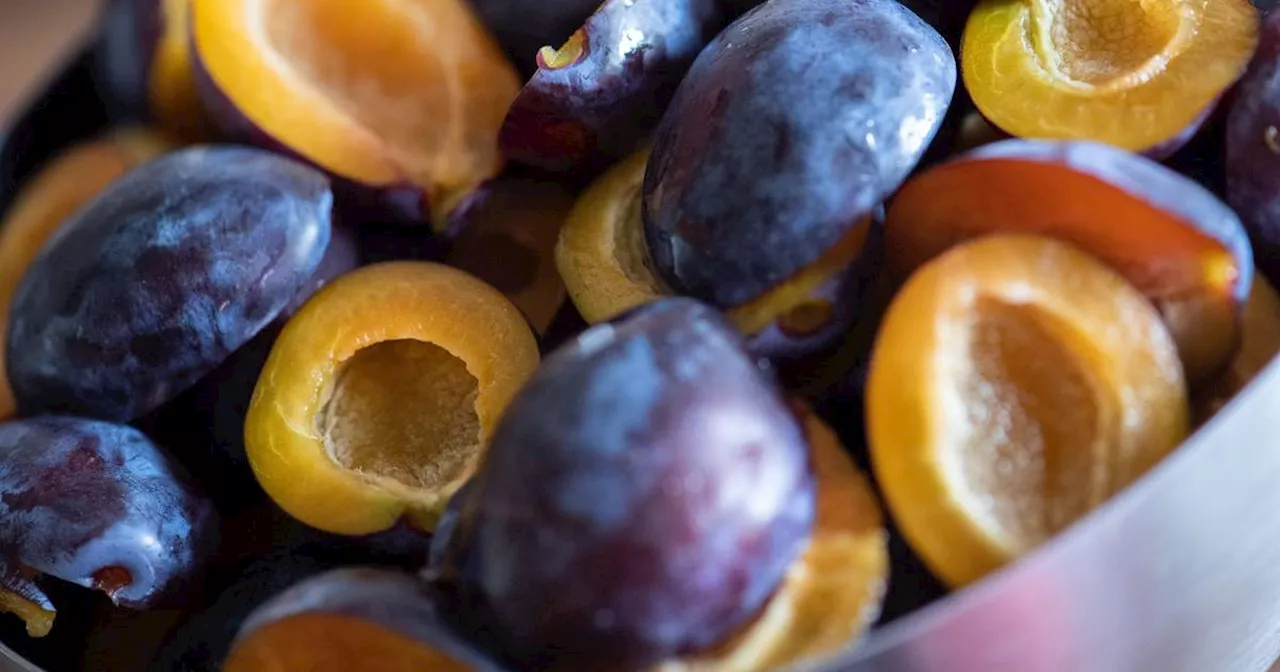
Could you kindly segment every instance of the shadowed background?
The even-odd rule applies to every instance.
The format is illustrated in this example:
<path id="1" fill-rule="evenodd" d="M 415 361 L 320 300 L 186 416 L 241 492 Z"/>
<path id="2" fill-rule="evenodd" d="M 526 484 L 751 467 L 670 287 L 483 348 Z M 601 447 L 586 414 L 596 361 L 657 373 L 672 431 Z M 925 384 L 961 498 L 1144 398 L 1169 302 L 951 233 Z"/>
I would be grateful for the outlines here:
<path id="1" fill-rule="evenodd" d="M 0 0 L 0 127 L 22 102 L 22 97 L 45 77 L 51 75 L 60 57 L 67 55 L 91 24 L 96 15 L 98 0 Z"/>

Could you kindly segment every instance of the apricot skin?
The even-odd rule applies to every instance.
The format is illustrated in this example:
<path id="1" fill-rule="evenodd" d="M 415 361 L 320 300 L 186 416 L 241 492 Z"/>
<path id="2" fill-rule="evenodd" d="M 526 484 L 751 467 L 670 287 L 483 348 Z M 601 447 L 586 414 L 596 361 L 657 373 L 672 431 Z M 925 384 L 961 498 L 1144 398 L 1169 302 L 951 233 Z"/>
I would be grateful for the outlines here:
<path id="1" fill-rule="evenodd" d="M 539 669 L 641 669 L 681 651 L 711 646 L 750 618 L 772 593 L 809 536 L 814 514 L 814 487 L 804 435 L 794 415 L 747 356 L 736 333 L 711 309 L 687 299 L 669 297 L 636 309 L 612 323 L 595 326 L 552 354 L 510 405 L 464 501 L 444 553 L 437 553 L 441 580 L 452 584 L 465 619 L 489 623 L 509 657 Z"/>
<path id="2" fill-rule="evenodd" d="M 703 47 L 725 23 L 716 0 L 606 0 L 574 37 L 581 42 L 563 50 L 572 62 L 561 66 L 542 62 L 509 109 L 499 139 L 504 153 L 514 161 L 558 172 L 596 171 L 634 152 L 657 125 L 678 84 Z"/>
<path id="3" fill-rule="evenodd" d="M 741 17 L 718 35 L 694 62 L 657 129 L 644 183 L 643 215 L 647 245 L 659 277 L 674 291 L 727 309 L 747 303 L 811 263 L 874 209 L 911 171 L 941 124 L 955 90 L 956 70 L 953 52 L 933 28 L 894 0 L 774 0 Z"/>

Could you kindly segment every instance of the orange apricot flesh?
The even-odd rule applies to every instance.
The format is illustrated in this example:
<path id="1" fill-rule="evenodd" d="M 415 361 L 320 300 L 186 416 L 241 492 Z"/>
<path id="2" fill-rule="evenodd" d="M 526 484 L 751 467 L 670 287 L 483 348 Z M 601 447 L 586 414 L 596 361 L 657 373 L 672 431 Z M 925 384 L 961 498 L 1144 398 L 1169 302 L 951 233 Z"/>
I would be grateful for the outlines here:
<path id="1" fill-rule="evenodd" d="M 1260 275 L 1254 278 L 1249 297 L 1244 309 L 1242 335 L 1239 349 L 1229 365 L 1218 378 L 1203 388 L 1196 391 L 1193 408 L 1197 425 L 1207 421 L 1248 384 L 1280 354 L 1280 296 L 1270 282 Z"/>
<path id="2" fill-rule="evenodd" d="M 436 215 L 447 213 L 478 185 L 499 172 L 503 162 L 494 139 L 520 86 L 515 71 L 465 0 L 193 0 L 194 36 L 199 63 L 220 94 L 260 133 L 332 174 L 356 184 L 375 189 L 415 188 Z"/>
<path id="3" fill-rule="evenodd" d="M 213 126 L 201 101 L 195 77 L 190 38 L 190 0 L 162 0 L 160 6 L 162 26 L 161 35 L 154 52 L 148 74 L 148 106 L 157 123 L 167 132 L 180 139 L 198 141 L 211 137 Z"/>
<path id="4" fill-rule="evenodd" d="M 827 657 L 855 643 L 878 615 L 887 583 L 889 563 L 886 533 L 880 508 L 870 486 L 832 432 L 815 414 L 804 410 L 804 421 L 816 483 L 816 518 L 808 546 L 793 563 L 774 595 L 754 620 L 724 642 L 712 648 L 658 665 L 659 672 L 749 672 L 779 669 L 808 660 Z"/>
<path id="5" fill-rule="evenodd" d="M 917 271 L 893 300 L 876 340 L 867 387 L 866 408 L 871 462 L 887 503 L 908 542 L 940 578 L 953 587 L 964 586 L 1020 557 L 1108 500 L 1176 448 L 1188 433 L 1188 394 L 1174 343 L 1156 312 L 1138 291 L 1106 265 L 1071 244 L 1037 236 L 998 234 L 958 246 Z"/>
<path id="6" fill-rule="evenodd" d="M 981 0 L 970 15 L 962 42 L 962 77 L 975 104 L 990 121 L 1012 135 L 1031 138 L 1097 140 L 1132 151 L 1151 151 L 1193 131 L 1220 97 L 1244 72 L 1258 42 L 1259 22 L 1257 10 L 1246 0 Z"/>
<path id="7" fill-rule="evenodd" d="M 10 302 L 27 268 L 50 238 L 68 217 L 93 199 L 101 190 L 133 168 L 169 149 L 167 142 L 149 131 L 138 129 L 124 129 L 73 147 L 52 159 L 22 190 L 0 224 L 0 352 L 4 351 Z M 7 380 L 4 357 L 0 357 L 0 421 L 12 417 L 16 411 L 12 390 Z"/>
<path id="8" fill-rule="evenodd" d="M 419 528 L 432 530 L 448 498 L 475 471 L 496 421 L 517 390 L 538 365 L 538 346 L 520 311 L 491 286 L 457 269 L 428 262 L 390 262 L 366 267 L 339 278 L 310 299 L 283 329 L 260 376 L 246 420 L 245 437 L 249 461 L 260 484 L 282 509 L 308 525 L 337 534 L 360 535 L 386 530 L 403 517 Z"/>
<path id="9" fill-rule="evenodd" d="M 235 646 L 222 668 L 223 672 L 254 672 L 342 670 L 418 670 L 426 672 L 469 672 L 472 668 L 405 635 L 360 618 L 339 614 L 317 613 L 300 613 L 269 624 L 253 632 Z"/>
<path id="10" fill-rule="evenodd" d="M 555 251 L 556 263 L 573 303 L 588 324 L 603 322 L 638 306 L 670 293 L 662 284 L 650 264 L 644 238 L 639 201 L 649 150 L 645 148 L 610 168 L 583 193 L 564 222 Z M 727 311 L 727 318 L 745 335 L 754 335 L 775 324 L 784 331 L 798 336 L 820 330 L 835 316 L 831 302 L 812 296 L 819 288 L 859 259 L 867 243 L 870 221 L 851 227 L 850 232 L 820 256 L 816 261 L 756 299 Z"/>
<path id="11" fill-rule="evenodd" d="M 985 146 L 915 177 L 897 194 L 888 211 L 885 229 L 885 252 L 888 269 L 900 282 L 923 264 L 964 240 L 1005 231 L 1049 236 L 1075 244 L 1113 267 L 1157 306 L 1177 342 L 1188 380 L 1195 384 L 1212 379 L 1228 363 L 1238 344 L 1240 313 L 1254 270 L 1245 230 L 1234 213 L 1203 188 L 1152 161 L 1100 144 L 1011 140 Z"/>

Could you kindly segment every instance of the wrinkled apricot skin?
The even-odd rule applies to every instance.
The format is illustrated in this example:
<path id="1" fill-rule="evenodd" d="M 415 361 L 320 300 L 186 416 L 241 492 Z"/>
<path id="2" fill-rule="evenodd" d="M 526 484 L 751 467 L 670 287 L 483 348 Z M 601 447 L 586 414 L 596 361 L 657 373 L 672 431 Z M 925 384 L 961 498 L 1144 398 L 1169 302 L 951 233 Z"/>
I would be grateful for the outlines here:
<path id="1" fill-rule="evenodd" d="M 1243 73 L 1257 42 L 1258 12 L 1245 0 L 1167 0 L 1151 3 L 1110 0 L 1074 2 L 982 0 L 972 12 L 965 29 L 962 48 L 964 82 L 975 103 L 989 120 L 1014 136 L 1031 138 L 1093 140 L 1130 150 L 1167 156 L 1187 141 L 1225 93 Z"/>
<path id="2" fill-rule="evenodd" d="M 855 642 L 878 617 L 889 574 L 888 535 L 883 525 L 881 509 L 870 486 L 829 427 L 809 411 L 802 411 L 816 482 L 816 519 L 807 547 L 789 568 L 784 581 L 753 621 L 732 637 L 704 651 L 691 653 L 659 665 L 655 672 L 750 672 L 783 669 L 798 663 L 832 656 Z"/>
<path id="3" fill-rule="evenodd" d="M 1105 502 L 1177 447 L 1189 431 L 1187 391 L 1174 343 L 1151 305 L 1118 274 L 1074 245 L 1036 236 L 1000 233 L 964 243 L 919 268 L 894 299 L 878 333 L 867 389 L 868 438 L 876 480 L 904 536 L 937 576 L 953 587 L 965 586 L 1022 555 Z"/>
<path id="4" fill-rule="evenodd" d="M 70 148 L 54 158 L 28 183 L 0 222 L 0 353 L 4 353 L 10 302 L 24 273 L 51 236 L 70 215 L 95 197 L 102 189 L 137 165 L 156 156 L 170 148 L 166 141 L 145 130 L 130 129 L 120 131 Z M 0 355 L 0 420 L 9 419 L 16 411 L 14 397 L 8 382 L 4 358 Z"/>
<path id="5" fill-rule="evenodd" d="M 192 0 L 197 85 L 212 117 L 229 137 L 306 160 L 329 173 L 349 221 L 392 221 L 409 224 L 429 222 L 438 232 L 447 228 L 449 213 L 483 182 L 499 173 L 504 162 L 493 140 L 519 87 L 515 72 L 483 25 L 463 0 L 393 2 L 356 0 L 310 1 Z M 420 14 L 427 17 L 425 22 L 411 18 Z"/>
<path id="6" fill-rule="evenodd" d="M 1246 226 L 1257 254 L 1256 259 L 1259 269 L 1274 282 L 1280 279 L 1280 193 L 1275 187 L 1275 178 L 1280 175 L 1280 16 L 1271 16 L 1264 22 L 1258 51 L 1247 73 L 1239 84 L 1228 116 L 1225 147 L 1226 185 L 1227 200 L 1238 213 Z"/>
<path id="7" fill-rule="evenodd" d="M 170 135 L 181 140 L 197 141 L 210 139 L 213 129 L 199 96 L 190 47 L 189 0 L 111 0 L 103 17 L 103 37 L 97 61 L 103 86 L 101 94 L 108 104 L 116 108 L 116 114 L 128 118 L 153 120 Z"/>
<path id="8" fill-rule="evenodd" d="M 657 129 L 645 177 L 642 210 L 648 254 L 664 286 L 726 310 L 751 301 L 809 265 L 865 218 L 913 169 L 940 125 L 954 94 L 956 73 L 953 52 L 933 28 L 894 0 L 776 0 L 747 13 L 721 32 L 703 51 L 687 74 Z"/>
<path id="9" fill-rule="evenodd" d="M 802 428 L 779 394 L 746 353 L 736 332 L 712 309 L 685 298 L 663 298 L 585 332 L 553 353 L 512 402 L 495 433 L 491 449 L 468 491 L 435 572 L 456 597 L 451 606 L 473 630 L 473 618 L 499 639 L 501 650 L 524 667 L 540 669 L 642 669 L 681 652 L 709 647 L 749 621 L 775 590 L 810 535 L 814 513 L 814 485 Z"/>
<path id="10" fill-rule="evenodd" d="M 553 181 L 512 175 L 493 180 L 484 187 L 484 196 L 456 215 L 458 231 L 445 262 L 474 275 L 500 291 L 522 312 L 537 333 L 544 333 L 565 301 L 566 289 L 555 265 L 554 250 L 561 226 L 574 204 L 574 198 L 569 190 Z"/>
<path id="11" fill-rule="evenodd" d="M 495 672 L 498 668 L 449 626 L 430 587 L 407 574 L 387 570 L 352 568 L 331 570 L 303 580 L 259 607 L 247 618 L 223 667 L 223 672 L 270 672 L 274 670 L 364 669 L 391 670 L 430 670 L 434 672 Z"/>
<path id="12" fill-rule="evenodd" d="M 1111 265 L 1156 304 L 1178 344 L 1188 379 L 1197 384 L 1211 378 L 1226 365 L 1238 345 L 1240 312 L 1253 278 L 1253 254 L 1243 227 L 1233 211 L 1198 184 L 1148 159 L 1100 143 L 1012 140 L 989 144 L 913 178 L 895 197 L 888 210 L 885 239 L 888 266 L 899 280 L 957 243 L 983 234 L 1002 232 L 1041 234 L 1072 242 Z"/>
<path id="13" fill-rule="evenodd" d="M 689 66 L 725 22 L 716 0 L 607 0 L 559 50 L 547 48 L 538 54 L 538 69 L 509 108 L 499 139 L 504 154 L 514 161 L 558 172 L 594 172 L 633 153 L 653 131 Z"/>
<path id="14" fill-rule="evenodd" d="M 375 346 L 397 343 L 434 345 L 461 362 L 475 383 L 474 411 L 479 420 L 478 446 L 486 446 L 493 427 L 512 395 L 538 365 L 538 346 L 521 313 L 494 289 L 466 273 L 442 265 L 422 262 L 385 262 L 349 273 L 321 290 L 291 319 L 277 340 L 260 377 L 245 423 L 245 441 L 250 463 L 260 484 L 277 504 L 304 523 L 326 531 L 348 535 L 367 534 L 391 528 L 403 515 L 416 525 L 430 530 L 449 496 L 470 476 L 481 456 L 482 448 L 468 455 L 458 471 L 432 491 L 343 468 L 329 452 L 321 422 L 339 379 L 355 356 Z M 400 414 L 411 417 L 416 411 L 408 406 Z M 384 416 L 368 422 L 395 421 Z M 415 456 L 426 462 L 431 456 Z"/>

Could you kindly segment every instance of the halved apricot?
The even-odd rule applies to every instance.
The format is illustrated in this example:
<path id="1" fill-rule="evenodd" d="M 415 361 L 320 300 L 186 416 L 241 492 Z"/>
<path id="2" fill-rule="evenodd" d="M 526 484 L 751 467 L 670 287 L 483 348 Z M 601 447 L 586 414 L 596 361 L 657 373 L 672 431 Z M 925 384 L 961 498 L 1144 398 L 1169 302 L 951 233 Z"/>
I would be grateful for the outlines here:
<path id="1" fill-rule="evenodd" d="M 793 563 L 776 592 L 754 620 L 729 639 L 711 649 L 686 655 L 657 667 L 660 672 L 750 672 L 784 668 L 803 661 L 831 655 L 855 642 L 879 614 L 889 574 L 888 539 L 879 505 L 869 485 L 830 428 L 812 412 L 803 411 L 817 491 L 816 516 L 808 547 Z"/>
<path id="2" fill-rule="evenodd" d="M 512 66 L 464 0 L 193 0 L 193 23 L 198 63 L 210 111 L 227 130 L 245 139 L 285 148 L 337 176 L 355 193 L 349 201 L 378 206 L 379 214 L 414 220 L 430 212 L 439 229 L 449 213 L 474 187 L 498 173 L 503 163 L 495 139 L 506 112 L 520 87 Z"/>
<path id="3" fill-rule="evenodd" d="M 453 242 L 446 260 L 450 265 L 470 273 L 498 289 L 520 309 L 538 334 L 545 333 L 565 301 L 566 289 L 554 262 L 555 248 L 560 228 L 574 204 L 573 194 L 554 181 L 508 176 L 491 181 L 484 189 L 485 195 L 458 217 L 460 231 Z"/>
<path id="4" fill-rule="evenodd" d="M 646 148 L 610 168 L 581 195 L 561 230 L 556 249 L 556 263 L 571 298 L 588 324 L 605 321 L 638 306 L 673 292 L 660 281 L 650 261 L 640 214 L 640 196 L 649 152 Z M 828 351 L 839 344 L 852 323 L 859 318 L 859 297 L 878 261 L 879 245 L 869 245 L 871 234 L 879 225 L 868 220 L 855 225 L 813 262 L 748 303 L 725 310 L 730 321 L 751 340 L 752 351 L 783 364 Z"/>
<path id="5" fill-rule="evenodd" d="M 1265 277 L 1259 275 L 1254 278 L 1249 298 L 1245 306 L 1240 346 L 1229 366 L 1212 382 L 1196 392 L 1193 409 L 1197 425 L 1207 421 L 1247 385 L 1280 354 L 1280 295 Z"/>
<path id="6" fill-rule="evenodd" d="M 1246 231 L 1234 212 L 1203 187 L 1156 162 L 1100 143 L 1010 140 L 987 145 L 915 177 L 896 195 L 888 211 L 885 233 L 887 263 L 898 280 L 959 242 L 991 232 L 1038 233 L 1072 242 L 1115 268 L 1156 305 L 1177 342 L 1188 379 L 1195 384 L 1212 378 L 1228 363 L 1238 344 L 1240 313 L 1253 277 L 1253 258 Z"/>
<path id="7" fill-rule="evenodd" d="M 429 262 L 389 262 L 368 266 L 341 277 L 312 297 L 284 327 L 262 372 L 246 420 L 246 448 L 253 471 L 266 492 L 289 514 L 314 527 L 339 534 L 367 534 L 391 528 L 402 517 L 429 531 L 449 497 L 474 471 L 500 413 L 538 364 L 538 346 L 519 310 L 493 288 L 461 270 Z"/>
<path id="8" fill-rule="evenodd" d="M 97 139 L 74 146 L 51 160 L 22 190 L 0 224 L 0 353 L 4 349 L 11 300 L 28 267 L 64 220 L 95 197 L 101 190 L 134 167 L 170 149 L 167 142 L 149 131 L 131 128 L 116 131 Z M 0 356 L 0 420 L 10 418 L 16 410 L 13 392 L 7 379 L 5 358 Z"/>
<path id="9" fill-rule="evenodd" d="M 1226 90 L 1243 74 L 1258 42 L 1259 22 L 1257 10 L 1246 0 L 982 0 L 973 11 L 965 29 L 961 51 L 963 80 L 975 104 L 992 123 L 1017 137 L 1096 140 L 1130 150 L 1172 152 L 1193 133 Z"/>
<path id="10" fill-rule="evenodd" d="M 1188 432 L 1187 391 L 1174 342 L 1152 305 L 1120 275 L 1074 245 L 1036 236 L 998 234 L 963 244 L 919 269 L 894 298 L 876 340 L 866 397 L 869 444 L 874 470 L 889 507 L 909 543 L 939 577 L 955 588 L 975 581 L 1036 547 L 1115 495 L 1178 446 Z"/>

